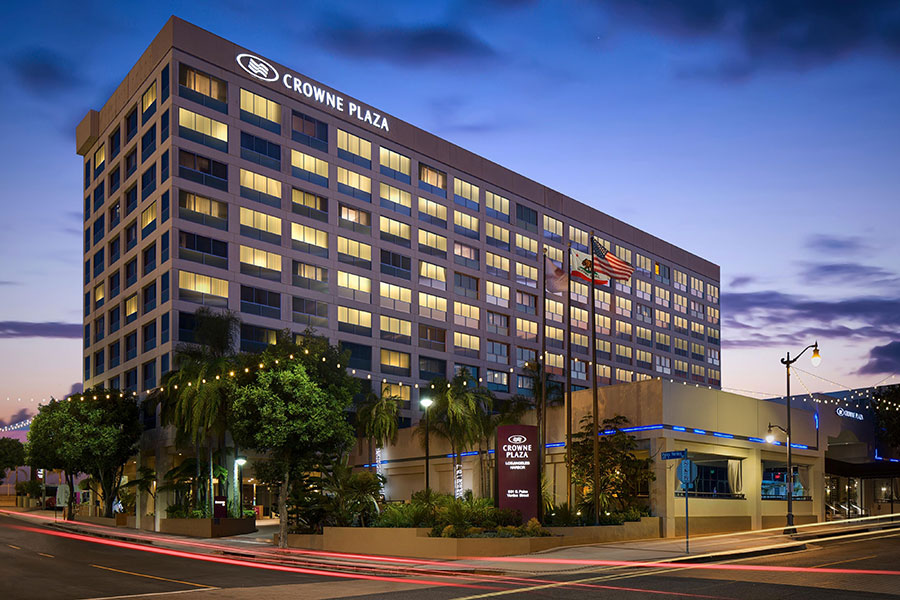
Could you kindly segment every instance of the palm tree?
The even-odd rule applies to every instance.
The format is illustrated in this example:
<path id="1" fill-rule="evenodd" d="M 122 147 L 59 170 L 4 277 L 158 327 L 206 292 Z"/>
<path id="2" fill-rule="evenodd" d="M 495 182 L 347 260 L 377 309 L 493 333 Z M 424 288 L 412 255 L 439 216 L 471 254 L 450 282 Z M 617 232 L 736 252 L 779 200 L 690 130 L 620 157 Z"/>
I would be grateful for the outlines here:
<path id="1" fill-rule="evenodd" d="M 380 397 L 371 390 L 367 395 L 365 400 L 357 409 L 357 423 L 359 434 L 367 438 L 369 443 L 369 463 L 374 462 L 373 453 L 373 445 L 382 449 L 389 444 L 393 445 L 397 443 L 399 426 L 399 404 L 401 399 L 398 395 L 390 393 L 388 387 L 384 386 Z"/>
<path id="2" fill-rule="evenodd" d="M 197 450 L 196 477 L 200 481 L 200 449 L 205 444 L 208 456 L 208 467 L 206 507 L 211 517 L 213 510 L 214 488 L 214 449 L 223 447 L 229 420 L 231 381 L 228 374 L 235 368 L 235 348 L 240 321 L 236 315 L 228 310 L 217 314 L 204 306 L 195 312 L 196 325 L 192 343 L 181 344 L 176 350 L 175 361 L 177 368 L 167 379 L 161 394 L 163 423 L 175 425 L 178 440 L 191 442 Z"/>
<path id="3" fill-rule="evenodd" d="M 487 451 L 491 449 L 499 426 L 519 423 L 521 419 L 534 405 L 533 398 L 517 395 L 504 399 L 495 398 L 487 389 L 479 388 L 475 391 L 478 396 L 480 406 L 476 416 L 479 436 L 478 445 L 481 474 L 481 497 L 487 497 L 491 496 L 491 478 L 489 474 L 490 456 Z"/>

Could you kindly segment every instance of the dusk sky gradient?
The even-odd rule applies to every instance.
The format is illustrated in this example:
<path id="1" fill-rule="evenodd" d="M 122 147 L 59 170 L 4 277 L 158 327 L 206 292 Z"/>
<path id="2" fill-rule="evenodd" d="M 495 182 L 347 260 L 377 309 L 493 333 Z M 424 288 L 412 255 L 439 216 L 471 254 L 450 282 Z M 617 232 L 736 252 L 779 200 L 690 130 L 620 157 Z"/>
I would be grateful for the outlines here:
<path id="1" fill-rule="evenodd" d="M 689 0 L 658 3 L 640 0 L 521 2 L 253 2 L 16 3 L 7 7 L 0 40 L 0 83 L 3 172 L 0 283 L 0 425 L 17 420 L 44 398 L 64 396 L 81 377 L 82 160 L 75 152 L 74 129 L 87 110 L 101 107 L 172 13 L 276 61 L 716 263 L 722 267 L 722 376 L 723 388 L 782 395 L 785 371 L 778 359 L 818 339 L 824 360 L 819 368 L 797 364 L 829 382 L 798 372 L 801 382 L 814 392 L 900 381 L 900 331 L 900 3 L 883 1 Z"/>

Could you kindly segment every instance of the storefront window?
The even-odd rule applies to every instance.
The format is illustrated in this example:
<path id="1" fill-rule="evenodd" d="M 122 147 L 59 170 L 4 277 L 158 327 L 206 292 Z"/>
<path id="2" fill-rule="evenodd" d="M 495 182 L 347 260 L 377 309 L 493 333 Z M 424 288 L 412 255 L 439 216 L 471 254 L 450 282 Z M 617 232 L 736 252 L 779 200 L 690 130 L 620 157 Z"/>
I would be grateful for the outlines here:
<path id="1" fill-rule="evenodd" d="M 694 497 L 739 499 L 744 497 L 742 486 L 742 461 L 738 459 L 707 460 L 689 457 L 697 467 L 697 478 L 689 489 L 689 496 Z M 676 496 L 684 496 L 684 484 L 678 483 L 676 487 Z"/>
<path id="2" fill-rule="evenodd" d="M 763 461 L 763 474 L 761 488 L 761 496 L 763 500 L 771 499 L 778 500 L 786 500 L 787 486 L 787 470 L 785 464 L 771 461 Z M 811 492 L 808 467 L 800 465 L 793 465 L 793 500 L 811 500 Z"/>

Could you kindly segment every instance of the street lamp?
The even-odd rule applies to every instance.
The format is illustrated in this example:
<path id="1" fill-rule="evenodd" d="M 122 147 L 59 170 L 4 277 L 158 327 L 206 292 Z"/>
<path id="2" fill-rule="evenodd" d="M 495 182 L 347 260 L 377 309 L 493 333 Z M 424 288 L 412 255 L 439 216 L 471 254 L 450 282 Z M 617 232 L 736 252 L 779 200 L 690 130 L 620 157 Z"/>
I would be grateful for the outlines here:
<path id="1" fill-rule="evenodd" d="M 420 399 L 420 404 L 423 408 L 425 412 L 425 485 L 426 493 L 429 489 L 429 411 L 429 407 L 435 402 L 430 398 L 424 398 Z"/>
<path id="2" fill-rule="evenodd" d="M 776 427 L 785 433 L 787 440 L 787 524 L 784 534 L 796 533 L 794 526 L 794 517 L 792 509 L 793 491 L 793 476 L 791 438 L 791 404 L 790 381 L 790 368 L 807 350 L 812 349 L 811 363 L 815 368 L 822 362 L 817 342 L 804 348 L 796 357 L 792 359 L 789 352 L 780 362 L 786 366 L 786 398 L 787 424 L 786 428 Z M 771 437 L 772 424 L 769 428 L 769 434 Z"/>
<path id="3" fill-rule="evenodd" d="M 247 461 L 246 457 L 241 456 L 237 456 L 234 461 L 234 480 L 238 488 L 238 499 L 239 501 L 237 513 L 238 518 L 243 518 L 243 493 L 242 478 L 239 478 L 240 469 L 245 465 Z"/>

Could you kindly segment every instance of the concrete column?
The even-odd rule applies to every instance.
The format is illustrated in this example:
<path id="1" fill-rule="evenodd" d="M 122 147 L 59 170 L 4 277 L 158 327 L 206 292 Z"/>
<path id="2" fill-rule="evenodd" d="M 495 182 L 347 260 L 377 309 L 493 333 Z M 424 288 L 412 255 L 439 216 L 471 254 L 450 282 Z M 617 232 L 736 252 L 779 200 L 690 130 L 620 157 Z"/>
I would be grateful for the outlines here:
<path id="1" fill-rule="evenodd" d="M 157 443 L 156 450 L 155 468 L 156 474 L 156 500 L 154 504 L 154 531 L 159 532 L 160 528 L 161 515 L 169 505 L 171 491 L 159 491 L 163 483 L 163 475 L 173 467 L 173 458 L 167 451 L 163 444 Z"/>
<path id="2" fill-rule="evenodd" d="M 142 493 L 138 487 L 135 487 L 135 492 L 136 496 L 135 503 L 135 527 L 137 530 L 141 530 L 141 518 L 145 508 L 145 494 Z M 141 451 L 139 450 L 137 455 L 135 469 L 136 467 L 135 476 L 139 476 L 141 467 L 143 466 L 142 455 Z"/>
<path id="3" fill-rule="evenodd" d="M 670 467 L 670 461 L 663 461 L 660 457 L 661 452 L 675 449 L 668 438 L 662 437 L 650 439 L 650 455 L 656 457 L 653 463 L 653 471 L 656 478 L 650 485 L 650 498 L 652 514 L 660 518 L 661 530 L 661 535 L 668 538 L 675 537 L 675 499 L 674 495 L 676 482 L 675 469 Z"/>
<path id="4" fill-rule="evenodd" d="M 762 521 L 762 515 L 761 484 L 763 472 L 761 450 L 757 448 L 753 448 L 749 450 L 749 456 L 743 461 L 742 468 L 742 476 L 743 492 L 747 501 L 751 519 L 751 529 L 755 530 L 763 528 Z"/>

